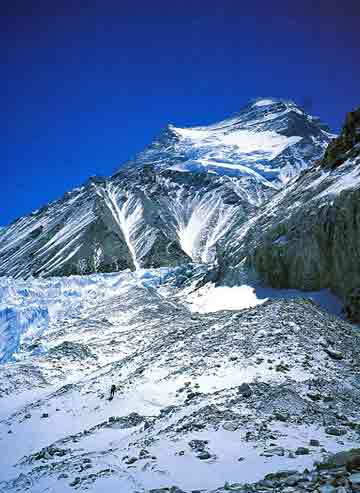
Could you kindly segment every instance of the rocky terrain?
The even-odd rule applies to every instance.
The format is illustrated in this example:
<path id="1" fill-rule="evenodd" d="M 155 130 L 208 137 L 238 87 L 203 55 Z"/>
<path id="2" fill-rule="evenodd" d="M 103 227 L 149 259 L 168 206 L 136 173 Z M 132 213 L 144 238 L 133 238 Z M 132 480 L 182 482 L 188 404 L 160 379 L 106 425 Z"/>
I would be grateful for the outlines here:
<path id="1" fill-rule="evenodd" d="M 278 470 L 299 471 L 285 486 L 290 487 L 304 468 L 312 468 L 315 461 L 325 460 L 328 454 L 356 447 L 360 435 L 359 334 L 357 328 L 324 311 L 310 299 L 261 299 L 256 306 L 241 310 L 199 313 L 192 308 L 194 290 L 200 291 L 207 272 L 204 267 L 191 265 L 172 269 L 26 281 L 2 282 L 2 298 L 15 317 L 23 322 L 18 340 L 0 368 L 0 442 L 5 453 L 0 460 L 0 491 L 68 491 L 93 487 L 101 491 L 143 492 L 175 485 L 185 491 L 212 491 L 236 483 L 253 483 Z M 116 384 L 115 398 L 108 401 L 111 384 Z M 267 489 L 271 482 L 261 484 Z"/>

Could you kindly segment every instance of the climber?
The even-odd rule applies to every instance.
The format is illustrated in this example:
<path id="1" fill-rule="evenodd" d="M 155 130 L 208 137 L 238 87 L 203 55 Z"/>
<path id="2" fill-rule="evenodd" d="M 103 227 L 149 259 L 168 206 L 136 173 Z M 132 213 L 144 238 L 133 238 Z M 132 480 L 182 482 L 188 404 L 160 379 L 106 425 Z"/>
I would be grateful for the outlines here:
<path id="1" fill-rule="evenodd" d="M 109 401 L 111 401 L 112 400 L 115 394 L 116 389 L 116 385 L 114 384 L 113 383 L 110 390 L 110 394 Z"/>

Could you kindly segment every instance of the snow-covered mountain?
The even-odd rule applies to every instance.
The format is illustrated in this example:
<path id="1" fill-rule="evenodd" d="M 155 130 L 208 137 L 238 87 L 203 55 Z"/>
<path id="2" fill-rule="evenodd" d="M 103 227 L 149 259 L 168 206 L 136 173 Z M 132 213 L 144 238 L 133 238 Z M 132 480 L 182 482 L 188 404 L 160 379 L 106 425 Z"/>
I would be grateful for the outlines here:
<path id="1" fill-rule="evenodd" d="M 115 493 L 241 493 L 278 492 L 355 493 L 360 488 L 360 452 L 358 445 L 360 436 L 359 327 L 344 320 L 360 321 L 360 110 L 348 114 L 342 134 L 334 139 L 327 127 L 293 103 L 269 98 L 253 101 L 234 116 L 215 125 L 184 128 L 169 126 L 142 152 L 109 178 L 95 177 L 58 200 L 0 230 L 0 446 L 0 493 L 17 491 L 66 493 L 76 489 Z"/>
<path id="2" fill-rule="evenodd" d="M 347 316 L 355 322 L 360 322 L 360 212 L 359 208 L 360 190 L 360 110 L 348 113 L 344 127 L 339 137 L 333 140 L 326 151 L 324 158 L 295 178 L 252 213 L 248 221 L 234 226 L 227 236 L 223 254 L 226 260 L 225 267 L 227 282 L 239 282 L 237 278 L 245 264 L 256 271 L 264 281 L 278 288 L 293 288 L 311 290 L 329 288 L 341 298 L 344 303 Z"/>
<path id="3" fill-rule="evenodd" d="M 135 161 L 129 162 L 130 166 L 147 163 L 154 165 L 158 169 L 168 168 L 180 171 L 205 171 L 219 175 L 234 176 L 247 176 L 254 177 L 267 186 L 279 186 L 279 183 L 285 183 L 302 169 L 306 168 L 315 155 L 321 155 L 329 140 L 333 136 L 327 126 L 321 123 L 319 119 L 306 114 L 303 109 L 291 102 L 272 99 L 260 99 L 246 106 L 237 114 L 225 120 L 212 125 L 189 128 L 178 128 L 171 125 L 143 152 L 138 155 Z"/>
<path id="4" fill-rule="evenodd" d="M 68 193 L 61 199 L 17 220 L 0 233 L 0 274 L 18 277 L 79 274 L 115 271 L 127 268 L 170 266 L 188 261 L 209 262 L 215 258 L 217 244 L 236 223 L 244 222 L 251 212 L 302 170 L 321 157 L 332 136 L 326 126 L 293 103 L 274 99 L 262 99 L 251 103 L 231 118 L 207 127 L 179 128 L 170 125 L 142 152 L 110 178 L 92 178 L 87 184 Z"/>

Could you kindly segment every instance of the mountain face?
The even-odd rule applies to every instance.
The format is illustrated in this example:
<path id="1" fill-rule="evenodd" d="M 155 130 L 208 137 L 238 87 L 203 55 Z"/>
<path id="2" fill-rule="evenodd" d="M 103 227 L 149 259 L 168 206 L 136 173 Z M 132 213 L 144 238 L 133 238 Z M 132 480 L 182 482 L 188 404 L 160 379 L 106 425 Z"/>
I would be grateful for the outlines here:
<path id="1" fill-rule="evenodd" d="M 235 282 L 241 265 L 246 264 L 248 268 L 255 270 L 263 280 L 277 288 L 296 288 L 304 290 L 316 290 L 327 287 L 344 301 L 346 315 L 355 322 L 360 322 L 360 206 L 360 113 L 358 109 L 347 116 L 344 128 L 340 136 L 331 142 L 325 154 L 324 158 L 288 183 L 284 189 L 276 193 L 252 215 L 248 222 L 231 231 L 232 238 L 228 238 L 225 246 L 226 276 L 229 282 Z"/>
<path id="2" fill-rule="evenodd" d="M 169 125 L 154 142 L 123 168 L 109 178 L 91 178 L 87 184 L 68 193 L 61 199 L 17 220 L 0 232 L 0 274 L 16 277 L 66 275 L 116 271 L 128 268 L 174 266 L 188 261 L 209 262 L 214 260 L 220 239 L 224 239 L 233 226 L 243 224 L 252 212 L 302 170 L 321 157 L 332 136 L 326 126 L 293 103 L 271 99 L 263 99 L 249 104 L 233 117 L 207 127 L 179 128 Z"/>

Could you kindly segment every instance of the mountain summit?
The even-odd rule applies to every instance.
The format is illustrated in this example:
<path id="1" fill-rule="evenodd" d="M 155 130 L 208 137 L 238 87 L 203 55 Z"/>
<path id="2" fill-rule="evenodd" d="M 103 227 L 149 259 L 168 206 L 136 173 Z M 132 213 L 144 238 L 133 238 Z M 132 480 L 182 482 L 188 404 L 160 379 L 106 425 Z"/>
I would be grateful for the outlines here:
<path id="1" fill-rule="evenodd" d="M 235 115 L 213 125 L 188 128 L 180 128 L 170 125 L 143 151 L 110 178 L 91 178 L 88 183 L 65 194 L 63 198 L 19 219 L 0 231 L 0 274 L 16 277 L 64 275 L 116 271 L 128 268 L 170 266 L 188 261 L 207 262 L 215 259 L 217 242 L 225 235 L 235 220 L 237 225 L 245 220 L 251 211 L 312 162 L 320 158 L 332 136 L 327 127 L 294 103 L 271 98 L 252 101 Z"/>
<path id="2" fill-rule="evenodd" d="M 316 154 L 321 155 L 330 139 L 335 136 L 330 133 L 330 129 L 317 118 L 309 115 L 299 106 L 292 102 L 271 98 L 273 99 L 259 99 L 247 105 L 232 117 L 211 125 L 185 128 L 179 128 L 170 124 L 151 145 L 137 156 L 135 160 L 130 162 L 129 166 L 152 164 L 158 169 L 173 169 L 179 171 L 207 172 L 227 176 L 254 176 L 259 180 L 271 187 L 269 182 L 284 183 L 308 165 L 308 159 L 312 160 Z"/>

